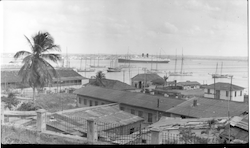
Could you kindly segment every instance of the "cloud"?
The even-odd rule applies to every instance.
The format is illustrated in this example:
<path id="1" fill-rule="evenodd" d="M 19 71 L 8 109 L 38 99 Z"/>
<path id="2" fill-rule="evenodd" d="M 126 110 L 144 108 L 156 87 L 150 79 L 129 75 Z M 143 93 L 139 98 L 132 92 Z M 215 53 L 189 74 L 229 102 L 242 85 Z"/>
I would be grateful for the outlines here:
<path id="1" fill-rule="evenodd" d="M 175 25 L 168 22 L 163 22 L 165 23 L 155 23 L 150 25 L 152 26 L 148 26 L 148 28 L 149 32 L 147 33 L 152 34 L 152 31 L 156 33 L 157 34 L 173 34 L 177 32 L 178 30 L 178 29 Z M 151 33 L 150 32 L 151 30 Z"/>
<path id="2" fill-rule="evenodd" d="M 214 7 L 209 5 L 206 1 L 196 0 L 189 0 L 187 1 L 185 2 L 187 3 L 183 3 L 179 4 L 178 2 L 178 4 L 183 6 L 185 8 L 189 10 L 200 11 L 218 11 L 221 9 L 218 7 L 214 6 Z"/>

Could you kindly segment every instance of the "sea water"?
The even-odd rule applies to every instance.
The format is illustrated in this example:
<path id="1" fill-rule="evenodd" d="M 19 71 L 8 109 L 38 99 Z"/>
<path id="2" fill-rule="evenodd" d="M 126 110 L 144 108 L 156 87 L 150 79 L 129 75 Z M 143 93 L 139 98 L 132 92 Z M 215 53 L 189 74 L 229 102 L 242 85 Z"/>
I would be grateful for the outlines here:
<path id="1" fill-rule="evenodd" d="M 239 86 L 244 87 L 245 89 L 244 93 L 248 94 L 248 85 L 249 87 L 248 80 L 248 61 L 226 60 L 192 60 L 188 59 L 183 61 L 183 72 L 192 72 L 194 76 L 169 76 L 167 81 L 177 80 L 177 82 L 190 81 L 196 81 L 202 84 L 210 84 L 214 83 L 214 80 L 211 75 L 216 72 L 216 65 L 218 62 L 218 66 L 217 73 L 220 74 L 224 74 L 233 75 L 232 83 Z M 156 69 L 163 72 L 157 74 L 163 77 L 163 76 L 167 75 L 166 73 L 174 71 L 175 67 L 175 61 L 172 60 L 168 63 L 157 63 L 159 64 L 153 63 L 130 63 L 131 68 L 123 68 L 121 72 L 107 72 L 107 68 L 112 66 L 111 64 L 111 60 L 99 60 L 99 66 L 106 66 L 106 68 L 95 68 L 95 72 L 79 72 L 83 77 L 90 78 L 91 76 L 95 76 L 97 71 L 103 71 L 107 79 L 112 79 L 127 83 L 127 84 L 131 84 L 131 79 L 138 74 L 145 73 L 144 69 Z M 82 60 L 82 61 L 74 59 L 70 59 L 70 67 L 77 69 L 81 68 L 82 69 L 87 68 L 91 65 L 98 65 L 98 62 L 93 60 L 86 60 L 88 61 Z M 230 78 L 215 78 L 215 82 L 224 82 L 229 83 L 231 82 Z M 6 64 L 13 60 L 13 58 L 6 58 L 2 57 L 1 62 L 2 65 Z M 181 61 L 177 61 L 176 71 L 179 72 L 181 69 Z M 113 63 L 113 65 L 128 65 L 128 63 Z M 59 66 L 62 64 L 51 64 L 54 66 Z M 221 70 L 221 64 L 223 61 L 223 67 Z"/>

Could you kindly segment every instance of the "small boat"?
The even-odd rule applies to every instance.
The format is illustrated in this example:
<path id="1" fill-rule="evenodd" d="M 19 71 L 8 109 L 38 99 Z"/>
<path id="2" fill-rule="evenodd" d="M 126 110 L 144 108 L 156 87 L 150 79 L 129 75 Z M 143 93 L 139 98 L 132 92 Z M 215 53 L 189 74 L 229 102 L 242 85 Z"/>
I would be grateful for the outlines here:
<path id="1" fill-rule="evenodd" d="M 95 70 L 96 69 L 86 68 L 84 69 L 77 69 L 77 72 L 94 72 Z"/>
<path id="2" fill-rule="evenodd" d="M 84 67 L 86 68 L 85 69 L 81 69 L 82 65 L 82 59 L 81 57 L 80 68 L 76 70 L 78 71 L 76 72 L 94 72 L 96 70 L 94 69 Z M 86 67 L 86 58 L 85 60 L 85 65 Z"/>
<path id="3" fill-rule="evenodd" d="M 223 62 L 221 64 L 221 74 L 217 74 L 218 66 L 218 62 L 216 65 L 216 70 L 215 74 L 212 74 L 212 78 L 227 78 L 230 76 L 228 75 L 224 75 L 222 74 Z"/>
<path id="4" fill-rule="evenodd" d="M 115 59 L 110 62 L 110 67 L 108 67 L 107 72 L 121 72 L 122 68 L 118 67 L 117 64 L 117 60 Z M 115 63 L 114 64 L 114 62 L 115 62 Z"/>
<path id="5" fill-rule="evenodd" d="M 107 70 L 107 72 L 121 72 L 122 69 L 117 67 L 118 68 L 113 68 L 109 67 Z"/>

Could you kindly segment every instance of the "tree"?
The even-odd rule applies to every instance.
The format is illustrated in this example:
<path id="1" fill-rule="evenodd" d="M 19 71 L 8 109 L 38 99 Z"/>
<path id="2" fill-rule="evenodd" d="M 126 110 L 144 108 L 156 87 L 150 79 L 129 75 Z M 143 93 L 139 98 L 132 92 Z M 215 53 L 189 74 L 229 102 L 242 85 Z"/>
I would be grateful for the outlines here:
<path id="1" fill-rule="evenodd" d="M 105 87 L 105 86 L 102 81 L 104 78 L 105 80 L 105 75 L 102 71 L 98 71 L 96 74 L 95 78 L 96 80 L 96 85 L 98 86 L 102 85 L 101 86 Z"/>
<path id="2" fill-rule="evenodd" d="M 9 108 L 10 111 L 13 107 L 13 106 L 16 107 L 19 102 L 16 98 L 15 94 L 13 93 L 9 93 L 7 97 L 3 97 L 5 96 L 1 97 L 1 101 L 5 103 L 4 109 L 5 108 Z"/>
<path id="3" fill-rule="evenodd" d="M 34 36 L 33 36 L 31 40 L 25 36 L 25 37 L 29 44 L 31 49 L 31 52 L 25 51 L 18 51 L 14 56 L 15 60 L 23 56 L 27 56 L 22 61 L 24 64 L 19 71 L 18 74 L 22 79 L 22 83 L 27 83 L 33 90 L 33 101 L 35 105 L 35 89 L 41 87 L 43 87 L 51 82 L 52 82 L 52 77 L 57 77 L 57 73 L 53 66 L 47 61 L 57 62 L 61 60 L 61 55 L 59 54 L 49 53 L 52 51 L 60 51 L 60 47 L 58 45 L 54 44 L 54 40 L 52 36 L 47 32 L 39 32 Z"/>

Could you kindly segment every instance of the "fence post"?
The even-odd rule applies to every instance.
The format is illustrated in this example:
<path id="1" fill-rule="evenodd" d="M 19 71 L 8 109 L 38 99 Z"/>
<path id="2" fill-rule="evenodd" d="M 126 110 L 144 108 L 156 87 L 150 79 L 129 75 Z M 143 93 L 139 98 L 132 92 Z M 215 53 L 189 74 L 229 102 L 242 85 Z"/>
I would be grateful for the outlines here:
<path id="1" fill-rule="evenodd" d="M 46 117 L 47 119 L 46 114 L 46 110 L 42 109 L 40 109 L 36 111 L 37 113 L 37 121 L 36 125 L 37 127 L 37 131 L 41 132 L 46 131 Z"/>
<path id="2" fill-rule="evenodd" d="M 4 107 L 5 105 L 2 101 L 1 108 L 1 122 L 3 126 L 4 123 Z"/>
<path id="3" fill-rule="evenodd" d="M 87 122 L 87 137 L 88 141 L 92 142 L 96 142 L 98 140 L 97 125 L 95 121 L 93 120 L 95 119 L 88 119 Z"/>
<path id="4" fill-rule="evenodd" d="M 156 129 L 151 129 L 151 144 L 162 144 L 162 132 L 161 134 L 160 130 Z"/>

